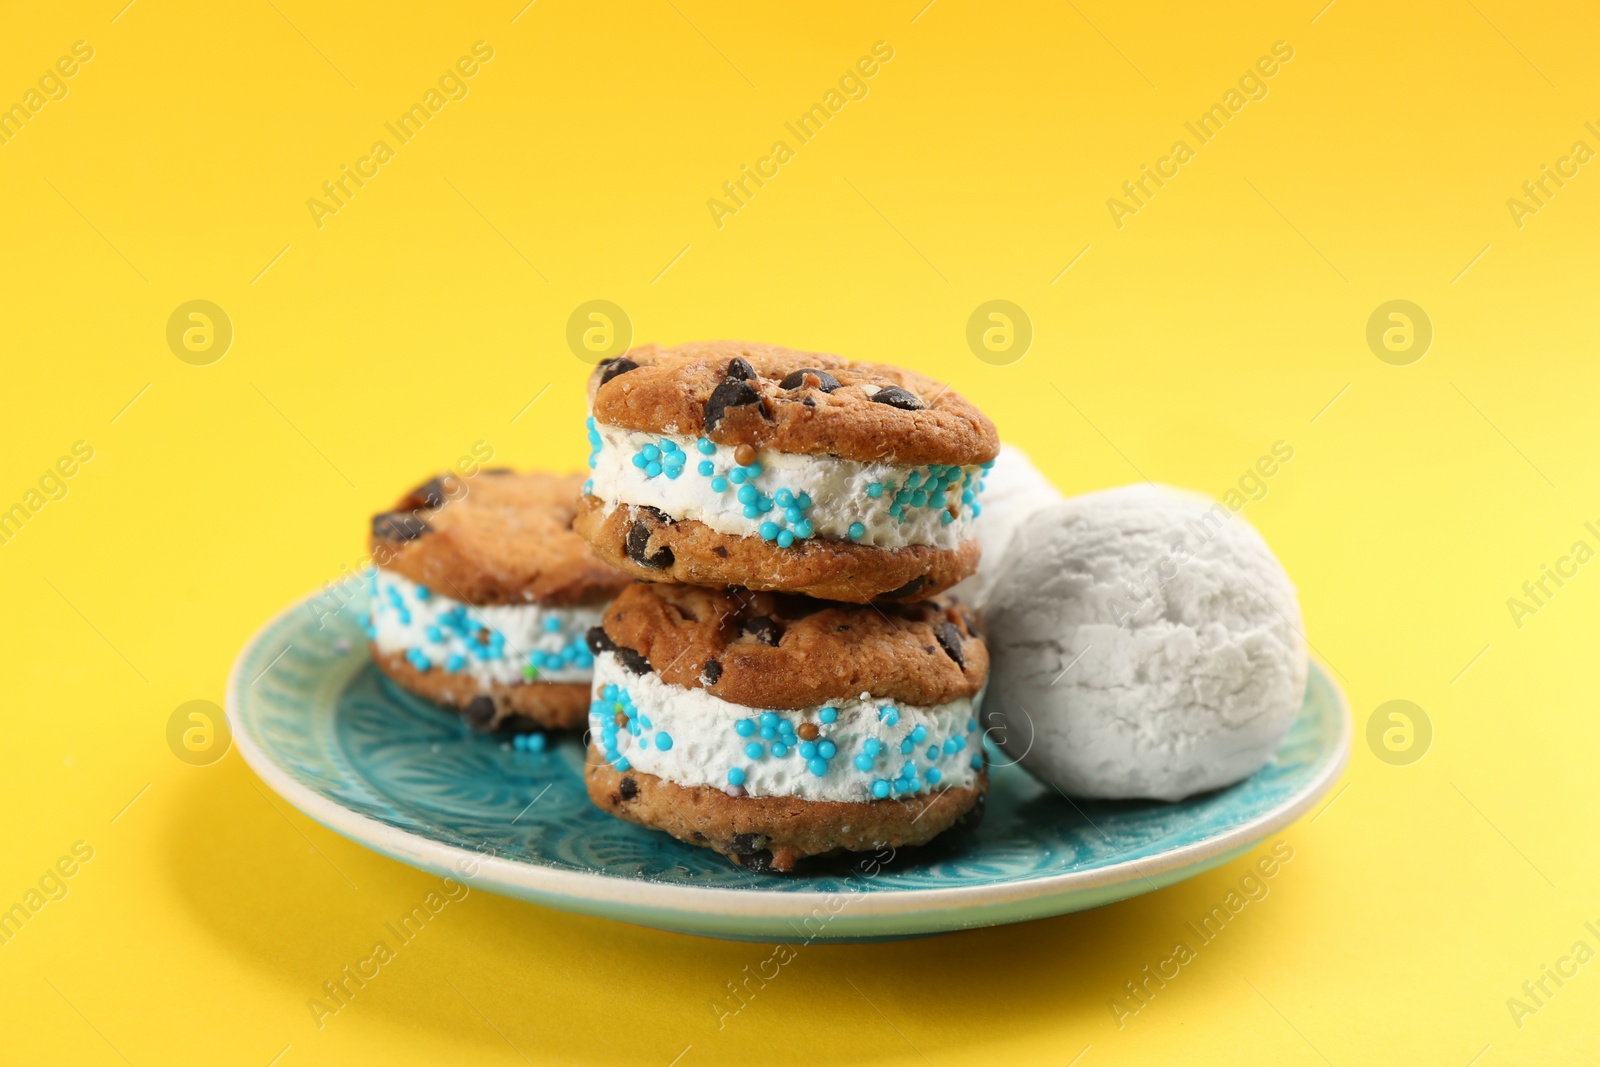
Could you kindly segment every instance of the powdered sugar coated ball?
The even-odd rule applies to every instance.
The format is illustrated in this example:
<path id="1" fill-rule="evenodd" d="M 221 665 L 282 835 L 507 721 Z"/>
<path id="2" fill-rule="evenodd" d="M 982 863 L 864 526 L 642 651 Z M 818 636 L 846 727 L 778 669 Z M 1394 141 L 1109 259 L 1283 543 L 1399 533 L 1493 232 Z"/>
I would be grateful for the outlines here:
<path id="1" fill-rule="evenodd" d="M 1208 498 L 1167 487 L 1138 484 L 1070 499 L 1033 513 L 1013 538 L 986 608 L 992 673 L 983 713 L 992 737 L 1036 776 L 1078 797 L 1177 799 L 1245 779 L 1274 755 L 1302 702 L 1308 674 L 1305 642 L 1296 592 L 1279 562 L 1252 526 Z"/>

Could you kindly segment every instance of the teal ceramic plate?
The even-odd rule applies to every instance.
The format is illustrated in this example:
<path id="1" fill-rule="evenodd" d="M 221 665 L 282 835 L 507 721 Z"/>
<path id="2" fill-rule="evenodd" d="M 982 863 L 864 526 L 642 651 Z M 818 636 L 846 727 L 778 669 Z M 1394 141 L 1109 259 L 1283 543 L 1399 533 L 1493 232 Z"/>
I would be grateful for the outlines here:
<path id="1" fill-rule="evenodd" d="M 978 829 L 891 857 L 854 857 L 801 878 L 745 872 L 715 854 L 605 815 L 590 805 L 581 780 L 582 748 L 574 737 L 535 754 L 469 732 L 458 717 L 393 687 L 370 662 L 354 606 L 321 620 L 306 600 L 272 619 L 242 650 L 228 682 L 227 711 L 239 751 L 267 784 L 301 811 L 352 840 L 403 863 L 542 905 L 670 930 L 712 936 L 794 942 L 889 939 L 1022 921 L 1085 909 L 1167 886 L 1225 862 L 1303 815 L 1334 784 L 1346 760 L 1350 728 L 1342 696 L 1325 671 L 1313 663 L 1305 704 L 1274 760 L 1244 783 L 1180 803 L 1070 801 L 991 750 L 995 762 L 986 818 Z"/>

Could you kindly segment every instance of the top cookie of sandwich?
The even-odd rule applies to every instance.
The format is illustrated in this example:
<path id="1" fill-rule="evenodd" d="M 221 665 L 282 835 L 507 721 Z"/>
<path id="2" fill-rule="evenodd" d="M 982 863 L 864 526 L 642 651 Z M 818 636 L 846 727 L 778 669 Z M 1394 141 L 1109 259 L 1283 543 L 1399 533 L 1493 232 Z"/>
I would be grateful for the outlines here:
<path id="1" fill-rule="evenodd" d="M 988 674 L 988 652 L 969 614 L 953 601 L 937 599 L 872 607 L 735 588 L 716 590 L 693 586 L 640 583 L 627 588 L 605 611 L 601 628 L 590 633 L 591 652 L 616 652 L 633 672 L 658 671 L 662 681 L 687 688 L 700 688 L 731 703 L 776 709 L 807 707 L 866 694 L 926 707 L 977 696 Z"/>
<path id="2" fill-rule="evenodd" d="M 589 384 L 592 412 L 597 421 L 630 430 L 705 437 L 718 444 L 900 464 L 972 465 L 986 462 L 998 455 L 999 441 L 994 424 L 971 403 L 942 384 L 913 371 L 831 355 L 742 342 L 714 341 L 684 344 L 672 349 L 647 344 L 596 367 Z"/>
<path id="3" fill-rule="evenodd" d="M 373 516 L 369 545 L 375 564 L 443 595 L 473 605 L 536 603 L 556 607 L 608 601 L 629 584 L 629 579 L 597 559 L 584 539 L 570 529 L 584 477 L 490 469 L 469 478 L 447 473 L 420 485 L 401 498 L 391 510 Z"/>

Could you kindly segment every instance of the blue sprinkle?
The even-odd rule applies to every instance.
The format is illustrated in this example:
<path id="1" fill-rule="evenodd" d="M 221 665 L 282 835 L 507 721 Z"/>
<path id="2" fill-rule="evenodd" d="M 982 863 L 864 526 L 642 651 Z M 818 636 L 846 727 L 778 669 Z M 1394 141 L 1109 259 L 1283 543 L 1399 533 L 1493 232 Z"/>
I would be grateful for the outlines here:
<path id="1" fill-rule="evenodd" d="M 808 765 L 810 771 L 814 776 L 821 777 L 827 773 L 828 769 L 828 765 L 827 761 L 821 758 L 815 758 L 810 761 Z"/>
<path id="2" fill-rule="evenodd" d="M 864 754 L 858 754 L 853 761 L 856 767 L 863 772 L 869 771 L 872 769 L 874 761 L 871 757 Z"/>
<path id="3" fill-rule="evenodd" d="M 928 494 L 923 490 L 918 489 L 912 496 L 911 502 L 914 507 L 922 507 L 926 505 L 928 498 Z"/>
<path id="4" fill-rule="evenodd" d="M 877 738 L 868 738 L 863 745 L 863 749 L 866 754 L 871 757 L 876 757 L 882 752 L 882 744 Z"/>
<path id="5" fill-rule="evenodd" d="M 464 657 L 459 654 L 451 654 L 446 661 L 446 670 L 450 672 L 458 672 L 464 668 L 466 661 Z"/>
<path id="6" fill-rule="evenodd" d="M 786 719 L 780 719 L 778 723 L 778 729 L 780 734 L 787 738 L 795 734 L 795 729 L 793 724 Z"/>
<path id="7" fill-rule="evenodd" d="M 926 772 L 926 778 L 930 785 L 938 783 L 942 777 L 942 774 L 938 768 L 929 768 Z"/>
<path id="8" fill-rule="evenodd" d="M 812 505 L 812 498 L 806 493 L 802 491 L 797 498 L 798 504 L 802 510 L 808 510 Z"/>
<path id="9" fill-rule="evenodd" d="M 654 445 L 647 444 L 641 449 L 641 453 L 647 461 L 655 461 L 661 456 L 661 450 Z"/>
<path id="10" fill-rule="evenodd" d="M 927 733 L 925 725 L 919 724 L 912 729 L 911 737 L 912 741 L 919 744 L 926 739 Z"/>
<path id="11" fill-rule="evenodd" d="M 625 772 L 631 769 L 631 763 L 626 757 L 619 757 L 613 761 L 613 765 L 616 770 L 620 772 Z"/>
<path id="12" fill-rule="evenodd" d="M 775 728 L 769 725 L 761 725 L 759 733 L 762 738 L 768 740 L 774 739 L 777 735 Z"/>
<path id="13" fill-rule="evenodd" d="M 544 625 L 544 629 L 550 633 L 559 633 L 562 627 L 562 623 L 560 618 L 552 615 L 545 620 Z"/>
<path id="14" fill-rule="evenodd" d="M 871 790 L 874 797 L 880 799 L 886 798 L 889 794 L 891 789 L 890 783 L 884 779 L 875 779 L 872 784 Z"/>
<path id="15" fill-rule="evenodd" d="M 679 451 L 679 447 L 676 442 L 669 439 L 663 439 L 660 446 L 663 453 L 674 453 Z"/>
<path id="16" fill-rule="evenodd" d="M 680 464 L 673 466 L 668 466 L 665 471 L 666 477 L 670 480 L 675 480 L 680 477 L 683 472 L 683 466 Z"/>
<path id="17" fill-rule="evenodd" d="M 727 479 L 723 477 L 719 476 L 713 478 L 711 484 L 712 489 L 718 493 L 725 492 L 729 487 Z"/>
<path id="18" fill-rule="evenodd" d="M 983 765 L 983 759 L 981 754 L 974 754 L 971 758 L 970 764 L 973 770 L 980 770 Z"/>
<path id="19" fill-rule="evenodd" d="M 775 712 L 767 711 L 759 714 L 759 721 L 762 726 L 772 727 L 776 727 L 779 720 Z"/>
<path id="20" fill-rule="evenodd" d="M 913 743 L 909 737 L 901 742 L 900 749 L 901 754 L 910 754 L 913 749 Z"/>
<path id="21" fill-rule="evenodd" d="M 743 468 L 736 467 L 730 471 L 728 478 L 735 484 L 742 484 L 746 479 L 746 475 Z"/>
<path id="22" fill-rule="evenodd" d="M 744 484 L 735 496 L 742 504 L 754 504 L 759 500 L 760 494 L 754 485 Z"/>
<path id="23" fill-rule="evenodd" d="M 908 779 L 913 779 L 916 775 L 916 769 L 913 761 L 907 760 L 904 764 L 901 770 L 901 777 Z"/>
<path id="24" fill-rule="evenodd" d="M 837 709 L 830 707 L 824 707 L 820 713 L 819 718 L 822 723 L 826 724 L 830 724 L 836 721 L 837 717 Z"/>
<path id="25" fill-rule="evenodd" d="M 893 787 L 896 792 L 904 792 L 909 788 L 907 779 L 898 776 L 893 782 Z"/>
<path id="26" fill-rule="evenodd" d="M 930 745 L 926 751 L 926 758 L 931 761 L 938 758 L 940 751 L 939 747 L 936 745 Z"/>
<path id="27" fill-rule="evenodd" d="M 661 463 L 652 461 L 646 464 L 645 471 L 648 478 L 653 478 L 661 474 L 662 470 Z"/>
<path id="28" fill-rule="evenodd" d="M 727 774 L 727 780 L 730 785 L 738 786 L 742 786 L 746 779 L 746 772 L 741 768 L 730 768 Z M 702 438 L 702 444 L 708 443 Z"/>
<path id="29" fill-rule="evenodd" d="M 756 503 L 744 504 L 743 513 L 746 518 L 753 519 L 758 518 L 762 513 L 761 509 Z"/>
<path id="30" fill-rule="evenodd" d="M 992 469 L 995 465 L 996 461 L 992 459 L 980 465 L 982 470 L 987 471 Z"/>
<path id="31" fill-rule="evenodd" d="M 820 756 L 825 759 L 830 759 L 834 757 L 837 751 L 835 743 L 830 740 L 821 740 L 817 747 L 817 751 Z"/>
<path id="32" fill-rule="evenodd" d="M 603 698 L 608 701 L 615 701 L 618 697 L 618 687 L 614 684 L 607 684 L 602 691 Z"/>
<path id="33" fill-rule="evenodd" d="M 791 523 L 799 523 L 804 517 L 803 513 L 797 505 L 791 505 L 785 508 L 784 514 L 786 519 Z"/>
<path id="34" fill-rule="evenodd" d="M 773 494 L 773 498 L 778 506 L 787 508 L 794 503 L 795 499 L 793 494 L 788 488 L 780 488 Z"/>
<path id="35" fill-rule="evenodd" d="M 429 641 L 436 643 L 443 642 L 443 634 L 441 629 L 437 626 L 428 626 L 425 630 L 425 635 Z"/>
<path id="36" fill-rule="evenodd" d="M 648 461 L 642 453 L 636 453 L 631 460 L 632 465 L 639 469 L 643 470 L 646 466 Z"/>
<path id="37" fill-rule="evenodd" d="M 735 728 L 737 734 L 742 737 L 751 737 L 755 732 L 756 727 L 754 722 L 747 718 L 736 721 Z"/>
<path id="38" fill-rule="evenodd" d="M 414 592 L 415 598 L 420 602 L 427 602 L 431 597 L 431 592 L 428 588 L 418 585 Z"/>
<path id="39" fill-rule="evenodd" d="M 818 747 L 815 741 L 804 741 L 799 746 L 799 752 L 800 756 L 808 761 L 817 755 Z"/>
<path id="40" fill-rule="evenodd" d="M 752 742 L 746 746 L 745 751 L 747 757 L 753 760 L 761 758 L 765 751 L 763 746 L 757 742 Z"/>
<path id="41" fill-rule="evenodd" d="M 772 755 L 776 757 L 784 757 L 787 755 L 789 746 L 782 741 L 774 741 L 771 746 Z"/>
<path id="42" fill-rule="evenodd" d="M 788 548 L 795 542 L 795 534 L 787 529 L 779 532 L 776 538 L 777 545 L 782 548 Z"/>
<path id="43" fill-rule="evenodd" d="M 671 749 L 673 745 L 673 741 L 670 735 L 663 731 L 657 733 L 655 739 L 655 747 L 661 751 L 667 751 Z"/>
<path id="44" fill-rule="evenodd" d="M 906 477 L 905 486 L 908 489 L 914 489 L 921 484 L 921 477 L 920 473 L 914 471 Z"/>
<path id="45" fill-rule="evenodd" d="M 794 525 L 793 529 L 796 536 L 803 539 L 812 537 L 814 534 L 814 528 L 812 523 L 808 520 L 804 519 Z"/>
<path id="46" fill-rule="evenodd" d="M 859 522 L 855 522 L 850 525 L 847 532 L 848 536 L 851 540 L 860 540 L 864 535 L 866 531 L 865 525 Z"/>
<path id="47" fill-rule="evenodd" d="M 961 746 L 957 738 L 951 737 L 946 740 L 943 745 L 943 751 L 947 754 L 952 754 L 959 750 Z"/>
<path id="48" fill-rule="evenodd" d="M 906 792 L 918 792 L 921 788 L 921 781 L 914 775 L 907 779 Z"/>
<path id="49" fill-rule="evenodd" d="M 759 534 L 765 540 L 773 540 L 778 537 L 779 533 L 778 527 L 774 522 L 766 521 L 761 524 L 759 528 Z"/>
<path id="50" fill-rule="evenodd" d="M 707 438 L 702 437 L 698 439 L 697 448 L 701 454 L 709 456 L 715 454 L 717 446 Z"/>
<path id="51" fill-rule="evenodd" d="M 747 478 L 752 479 L 757 478 L 762 472 L 763 468 L 759 462 L 753 462 L 744 468 Z"/>
<path id="52" fill-rule="evenodd" d="M 974 502 L 971 506 L 971 515 L 975 518 L 982 514 L 982 508 L 981 504 Z"/>
<path id="53" fill-rule="evenodd" d="M 714 472 L 714 465 L 711 460 L 701 460 L 697 467 L 698 472 L 703 476 L 711 476 Z"/>

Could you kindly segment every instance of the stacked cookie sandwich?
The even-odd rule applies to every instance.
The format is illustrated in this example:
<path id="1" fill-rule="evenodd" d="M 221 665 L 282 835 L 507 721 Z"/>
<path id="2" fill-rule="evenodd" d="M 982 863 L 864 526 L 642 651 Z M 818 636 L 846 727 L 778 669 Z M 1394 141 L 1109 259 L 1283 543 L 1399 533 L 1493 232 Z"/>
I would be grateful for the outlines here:
<path id="1" fill-rule="evenodd" d="M 919 845 L 980 812 L 987 781 L 974 703 L 987 675 L 988 655 L 968 613 L 937 594 L 974 572 L 979 550 L 971 526 L 981 512 L 978 492 L 999 448 L 994 426 L 974 406 L 941 384 L 904 369 L 773 347 L 715 341 L 667 350 L 649 346 L 599 366 L 591 380 L 590 467 L 573 525 L 601 559 L 644 582 L 623 591 L 588 638 L 594 661 L 587 781 L 591 799 L 615 815 L 715 850 L 752 869 L 788 871 L 807 856 Z"/>

